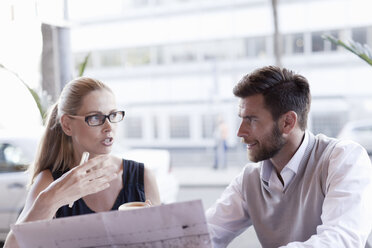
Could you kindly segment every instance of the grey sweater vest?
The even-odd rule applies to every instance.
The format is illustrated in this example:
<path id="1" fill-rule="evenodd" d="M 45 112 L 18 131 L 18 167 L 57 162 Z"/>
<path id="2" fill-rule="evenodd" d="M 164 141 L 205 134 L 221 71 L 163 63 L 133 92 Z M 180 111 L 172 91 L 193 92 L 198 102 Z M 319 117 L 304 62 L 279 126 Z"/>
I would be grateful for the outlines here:
<path id="1" fill-rule="evenodd" d="M 260 174 L 261 167 L 247 166 L 245 170 L 242 185 L 243 195 L 247 204 L 246 209 L 249 214 L 258 237 L 261 243 L 264 248 L 278 247 L 293 241 L 304 241 L 310 238 L 310 236 L 316 233 L 316 227 L 321 224 L 322 205 L 326 194 L 326 181 L 328 173 L 329 159 L 331 153 L 337 141 L 322 135 L 315 136 L 309 132 L 309 142 L 299 166 L 297 174 L 284 192 L 272 192 L 261 179 Z"/>

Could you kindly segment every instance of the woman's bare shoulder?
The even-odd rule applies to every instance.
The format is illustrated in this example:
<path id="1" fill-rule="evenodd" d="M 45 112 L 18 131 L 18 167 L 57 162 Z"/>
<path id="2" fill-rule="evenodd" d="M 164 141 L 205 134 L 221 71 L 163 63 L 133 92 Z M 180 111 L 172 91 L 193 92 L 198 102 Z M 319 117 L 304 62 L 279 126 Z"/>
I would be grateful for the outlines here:
<path id="1" fill-rule="evenodd" d="M 35 178 L 34 182 L 31 184 L 28 195 L 27 195 L 24 208 L 19 217 L 17 222 L 22 221 L 25 216 L 29 211 L 34 203 L 39 194 L 44 190 L 53 182 L 53 178 L 52 173 L 48 170 L 44 170 L 39 173 Z"/>
<path id="2" fill-rule="evenodd" d="M 35 178 L 35 179 L 30 189 L 30 194 L 35 196 L 33 197 L 35 197 L 42 191 L 46 188 L 54 181 L 51 171 L 48 169 L 41 171 Z"/>

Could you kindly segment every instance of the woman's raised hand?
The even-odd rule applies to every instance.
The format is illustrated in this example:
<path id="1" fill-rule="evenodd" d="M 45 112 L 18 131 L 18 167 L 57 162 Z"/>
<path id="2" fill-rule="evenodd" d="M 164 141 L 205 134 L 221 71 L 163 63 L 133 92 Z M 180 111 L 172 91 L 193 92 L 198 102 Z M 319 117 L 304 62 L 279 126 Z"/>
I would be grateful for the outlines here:
<path id="1" fill-rule="evenodd" d="M 50 190 L 54 191 L 54 195 L 58 198 L 56 202 L 58 208 L 64 205 L 70 204 L 82 197 L 104 190 L 110 186 L 109 183 L 117 177 L 118 167 L 111 155 L 101 155 L 87 161 L 75 167 L 61 177 L 57 180 L 50 184 L 46 190 Z"/>

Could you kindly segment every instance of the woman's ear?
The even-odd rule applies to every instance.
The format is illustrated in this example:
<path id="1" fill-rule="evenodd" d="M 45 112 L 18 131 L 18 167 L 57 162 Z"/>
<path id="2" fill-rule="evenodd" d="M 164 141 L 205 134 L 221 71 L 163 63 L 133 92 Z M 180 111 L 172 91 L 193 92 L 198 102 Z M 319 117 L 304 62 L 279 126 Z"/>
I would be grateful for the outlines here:
<path id="1" fill-rule="evenodd" d="M 280 119 L 281 119 L 281 123 L 282 133 L 287 134 L 289 134 L 293 129 L 296 125 L 297 121 L 297 113 L 293 111 L 288 111 L 288 112 L 282 115 Z"/>
<path id="2" fill-rule="evenodd" d="M 63 116 L 62 114 L 60 121 L 63 132 L 68 136 L 71 136 L 72 134 L 71 122 L 71 118 L 68 115 L 64 114 Z"/>

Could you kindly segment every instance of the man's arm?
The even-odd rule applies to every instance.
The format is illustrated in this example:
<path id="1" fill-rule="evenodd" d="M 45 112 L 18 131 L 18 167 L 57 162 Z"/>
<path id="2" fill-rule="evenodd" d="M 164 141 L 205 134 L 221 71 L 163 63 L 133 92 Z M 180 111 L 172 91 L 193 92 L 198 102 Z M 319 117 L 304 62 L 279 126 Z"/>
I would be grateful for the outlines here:
<path id="1" fill-rule="evenodd" d="M 206 214 L 213 245 L 214 248 L 224 248 L 230 243 L 232 239 L 236 237 L 252 224 L 251 223 L 250 218 L 245 208 L 245 201 L 242 195 L 241 187 L 244 174 L 244 169 L 241 174 L 236 177 L 224 191 L 221 196 L 211 208 L 207 210 Z"/>
<path id="2" fill-rule="evenodd" d="M 365 244 L 372 227 L 372 167 L 371 162 L 365 150 L 361 146 L 349 142 L 341 141 L 335 147 L 330 157 L 327 181 L 326 186 L 326 194 L 322 209 L 322 214 L 321 216 L 322 224 L 317 227 L 317 233 L 304 242 L 292 242 L 280 248 L 300 248 L 304 247 L 309 248 L 335 247 L 342 248 L 363 248 Z"/>

